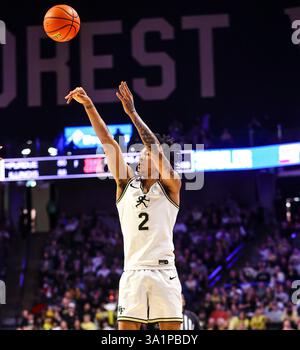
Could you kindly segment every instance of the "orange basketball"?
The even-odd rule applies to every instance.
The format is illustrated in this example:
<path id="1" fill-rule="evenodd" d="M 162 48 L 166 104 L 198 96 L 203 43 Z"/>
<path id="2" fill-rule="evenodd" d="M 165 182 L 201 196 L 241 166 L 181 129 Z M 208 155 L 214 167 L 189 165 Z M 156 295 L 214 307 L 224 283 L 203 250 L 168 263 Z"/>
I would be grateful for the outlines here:
<path id="1" fill-rule="evenodd" d="M 70 40 L 74 38 L 78 34 L 80 27 L 80 20 L 79 16 L 75 10 L 71 7 L 67 5 L 56 5 L 49 9 L 44 18 L 43 26 L 46 33 L 50 38 L 56 41 L 61 42 L 65 42 Z"/>

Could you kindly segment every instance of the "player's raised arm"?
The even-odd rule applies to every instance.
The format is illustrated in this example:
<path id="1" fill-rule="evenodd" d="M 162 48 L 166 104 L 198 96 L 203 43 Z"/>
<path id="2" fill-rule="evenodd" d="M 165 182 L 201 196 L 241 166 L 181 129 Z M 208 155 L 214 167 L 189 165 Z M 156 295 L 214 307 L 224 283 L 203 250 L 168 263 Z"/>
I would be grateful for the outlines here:
<path id="1" fill-rule="evenodd" d="M 163 150 L 159 141 L 155 135 L 141 118 L 135 109 L 133 96 L 126 83 L 127 82 L 122 82 L 119 86 L 119 91 L 117 92 L 117 96 L 122 103 L 125 112 L 130 118 L 137 129 L 143 143 L 151 155 L 151 157 L 161 177 L 161 182 L 171 191 L 178 192 L 180 188 L 181 184 L 181 180 L 178 174 L 172 167 L 169 161 L 163 152 Z"/>
<path id="2" fill-rule="evenodd" d="M 117 183 L 118 187 L 120 190 L 127 184 L 129 178 L 133 176 L 133 170 L 127 165 L 125 161 L 120 147 L 111 134 L 108 129 L 105 123 L 99 114 L 92 101 L 85 91 L 82 87 L 78 87 L 69 93 L 65 98 L 69 104 L 73 99 L 83 105 L 89 118 L 92 125 L 96 133 L 102 144 L 105 154 L 107 158 L 108 167 L 110 171 Z M 118 190 L 117 192 L 117 198 L 118 196 Z"/>

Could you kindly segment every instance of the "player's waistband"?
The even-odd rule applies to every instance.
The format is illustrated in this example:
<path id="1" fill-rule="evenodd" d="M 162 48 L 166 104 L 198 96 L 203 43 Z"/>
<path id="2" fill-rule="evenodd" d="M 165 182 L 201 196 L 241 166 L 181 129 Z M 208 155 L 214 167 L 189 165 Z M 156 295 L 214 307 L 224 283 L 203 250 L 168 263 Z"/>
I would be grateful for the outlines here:
<path id="1" fill-rule="evenodd" d="M 173 265 L 163 266 L 158 265 L 146 266 L 124 266 L 123 271 L 143 270 L 172 270 L 176 269 L 176 267 L 174 263 Z"/>
<path id="2" fill-rule="evenodd" d="M 124 271 L 129 270 L 161 270 L 176 269 L 175 262 L 175 260 L 171 258 L 164 258 L 154 261 L 141 261 L 140 263 L 136 263 L 132 264 L 128 263 L 124 265 Z"/>
<path id="3" fill-rule="evenodd" d="M 162 267 L 158 266 L 154 266 L 148 267 L 150 266 L 134 267 L 124 267 L 123 271 L 131 271 L 148 270 L 176 270 L 176 266 L 174 265 L 175 266 Z"/>

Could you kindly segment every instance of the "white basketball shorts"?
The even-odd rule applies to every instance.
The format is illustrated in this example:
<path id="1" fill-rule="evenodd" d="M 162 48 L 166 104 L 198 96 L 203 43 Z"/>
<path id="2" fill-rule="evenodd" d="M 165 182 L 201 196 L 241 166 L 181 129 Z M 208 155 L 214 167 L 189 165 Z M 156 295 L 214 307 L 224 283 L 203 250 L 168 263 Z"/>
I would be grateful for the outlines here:
<path id="1" fill-rule="evenodd" d="M 118 320 L 119 321 L 128 321 L 144 323 L 169 322 L 182 322 L 182 290 L 176 269 L 158 269 L 156 270 L 132 270 L 124 271 L 121 277 L 119 285 Z"/>

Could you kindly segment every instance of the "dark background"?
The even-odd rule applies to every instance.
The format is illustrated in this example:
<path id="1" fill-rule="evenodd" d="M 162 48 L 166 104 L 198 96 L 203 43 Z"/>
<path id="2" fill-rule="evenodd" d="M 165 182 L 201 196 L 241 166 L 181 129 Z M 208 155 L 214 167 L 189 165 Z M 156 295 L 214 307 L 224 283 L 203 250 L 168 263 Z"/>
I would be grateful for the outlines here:
<path id="1" fill-rule="evenodd" d="M 280 120 L 285 127 L 299 127 L 299 110 L 300 52 L 299 47 L 292 44 L 291 39 L 292 32 L 290 19 L 284 12 L 287 8 L 300 6 L 300 1 L 142 1 L 138 3 L 134 1 L 75 1 L 62 1 L 74 7 L 80 15 L 82 22 L 109 20 L 122 20 L 123 34 L 104 37 L 95 45 L 98 54 L 114 54 L 115 70 L 100 71 L 100 79 L 97 78 L 97 88 L 114 87 L 122 80 L 127 80 L 130 86 L 133 77 L 146 77 L 149 85 L 154 85 L 160 82 L 160 69 L 156 67 L 141 67 L 131 56 L 131 29 L 141 18 L 164 17 L 175 29 L 175 39 L 164 43 L 154 33 L 147 36 L 147 50 L 152 51 L 165 51 L 176 61 L 177 88 L 166 101 L 143 101 L 137 97 L 136 104 L 139 111 L 151 126 L 162 132 L 167 131 L 168 124 L 176 118 L 184 122 L 186 129 L 191 125 L 195 117 L 207 112 L 211 113 L 213 128 L 220 129 L 228 125 L 235 128 L 244 128 L 253 116 L 268 113 L 275 121 Z M 0 142 L 17 142 L 38 136 L 44 139 L 53 139 L 66 125 L 83 125 L 89 123 L 80 107 L 74 103 L 70 106 L 56 106 L 55 78 L 50 74 L 45 74 L 43 80 L 42 107 L 27 107 L 27 72 L 25 68 L 28 64 L 26 50 L 26 26 L 42 24 L 44 13 L 58 1 L 35 1 L 29 0 L 25 2 L 2 2 L 0 19 L 6 23 L 7 27 L 16 37 L 17 55 L 17 73 L 18 85 L 17 98 L 6 108 L 0 109 Z M 182 30 L 181 19 L 184 15 L 204 15 L 207 14 L 229 14 L 230 27 L 214 30 L 214 48 L 216 96 L 212 98 L 202 98 L 199 79 L 198 34 L 196 30 Z M 123 122 L 127 121 L 120 104 L 105 103 L 97 106 L 108 123 Z M 72 58 L 70 62 L 72 87 L 80 85 L 79 37 L 70 43 Z M 50 39 L 45 39 L 43 45 L 46 54 L 50 54 L 54 44 Z M 0 54 L 0 89 L 2 89 L 2 54 Z"/>

